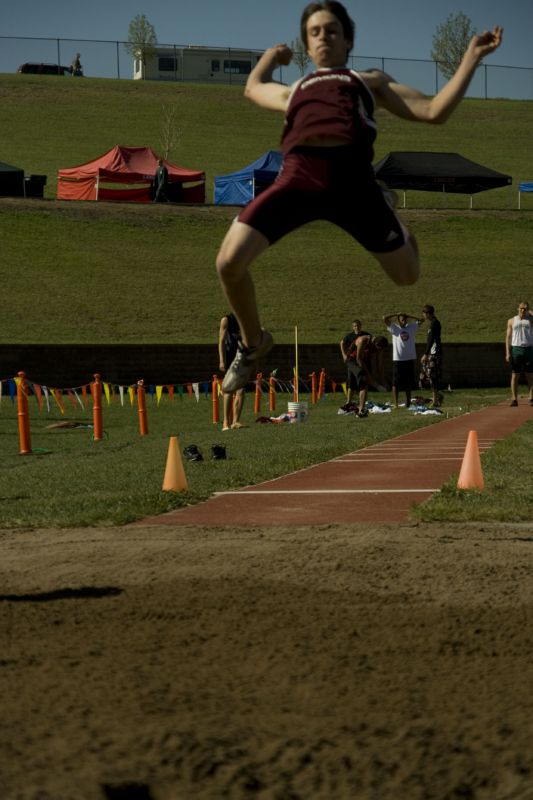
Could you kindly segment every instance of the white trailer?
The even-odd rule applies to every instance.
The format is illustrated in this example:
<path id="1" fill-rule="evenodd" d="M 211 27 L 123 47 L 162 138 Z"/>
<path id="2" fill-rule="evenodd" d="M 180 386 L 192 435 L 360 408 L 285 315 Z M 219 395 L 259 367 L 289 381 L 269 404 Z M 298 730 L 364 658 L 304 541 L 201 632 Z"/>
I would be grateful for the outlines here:
<path id="1" fill-rule="evenodd" d="M 134 59 L 133 77 L 137 80 L 191 81 L 226 84 L 244 84 L 248 76 L 260 57 L 261 53 L 245 50 L 206 47 L 191 45 L 186 47 L 170 46 L 156 46 L 144 61 L 140 56 Z"/>

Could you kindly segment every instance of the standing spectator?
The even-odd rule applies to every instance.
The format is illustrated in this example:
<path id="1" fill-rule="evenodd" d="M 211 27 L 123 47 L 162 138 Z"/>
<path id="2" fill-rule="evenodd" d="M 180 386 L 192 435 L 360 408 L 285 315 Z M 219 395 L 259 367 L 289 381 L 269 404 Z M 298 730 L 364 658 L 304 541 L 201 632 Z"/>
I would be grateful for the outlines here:
<path id="1" fill-rule="evenodd" d="M 439 390 L 439 386 L 442 373 L 442 358 L 441 325 L 440 321 L 436 318 L 434 306 L 427 304 L 422 309 L 425 319 L 428 323 L 426 346 L 425 351 L 421 358 L 421 375 L 428 383 L 432 391 L 432 407 L 439 407 L 441 403 L 441 396 Z"/>
<path id="2" fill-rule="evenodd" d="M 168 171 L 161 157 L 158 161 L 158 166 L 154 178 L 154 189 L 155 193 L 153 202 L 168 202 L 167 192 L 168 178 Z"/>
<path id="3" fill-rule="evenodd" d="M 219 370 L 225 373 L 235 356 L 241 337 L 239 325 L 234 313 L 229 313 L 220 320 L 219 337 Z M 246 389 L 242 388 L 234 392 L 223 392 L 223 425 L 222 430 L 238 429 L 244 427 L 240 421 Z"/>
<path id="4" fill-rule="evenodd" d="M 403 313 L 396 313 L 383 316 L 383 320 L 392 336 L 393 356 L 392 387 L 393 402 L 398 408 L 398 391 L 405 391 L 406 397 L 406 406 L 409 407 L 411 402 L 411 393 L 415 380 L 416 351 L 415 338 L 416 333 L 423 319 Z M 397 323 L 392 322 L 393 318 L 397 318 Z M 406 321 L 412 319 L 411 324 Z"/>
<path id="5" fill-rule="evenodd" d="M 75 77 L 79 77 L 83 76 L 83 70 L 82 65 L 80 59 L 80 53 L 76 53 L 76 55 L 71 65 L 70 70 L 71 74 Z"/>
<path id="6" fill-rule="evenodd" d="M 357 382 L 350 367 L 356 357 L 357 339 L 360 336 L 370 335 L 362 330 L 362 323 L 358 318 L 352 321 L 352 330 L 345 335 L 340 343 L 340 347 L 343 360 L 347 366 L 347 405 L 353 402 L 354 392 L 358 390 Z"/>
<path id="7" fill-rule="evenodd" d="M 511 364 L 511 388 L 512 398 L 510 406 L 518 406 L 518 390 L 520 375 L 524 372 L 529 388 L 529 403 L 533 407 L 533 316 L 529 310 L 529 302 L 519 302 L 518 309 L 518 314 L 508 320 L 506 334 L 506 362 Z"/>

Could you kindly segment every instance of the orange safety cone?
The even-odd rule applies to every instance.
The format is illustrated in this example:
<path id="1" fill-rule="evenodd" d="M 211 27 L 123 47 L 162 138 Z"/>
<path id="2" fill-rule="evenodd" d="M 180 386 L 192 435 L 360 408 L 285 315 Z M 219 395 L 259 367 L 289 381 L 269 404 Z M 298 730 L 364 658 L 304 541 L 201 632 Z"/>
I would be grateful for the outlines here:
<path id="1" fill-rule="evenodd" d="M 165 473 L 162 488 L 163 491 L 188 491 L 188 485 L 181 457 L 178 440 L 177 436 L 170 436 L 169 445 Z"/>
<path id="2" fill-rule="evenodd" d="M 484 482 L 478 445 L 477 431 L 470 431 L 468 437 L 457 485 L 458 489 L 471 489 L 484 490 Z"/>

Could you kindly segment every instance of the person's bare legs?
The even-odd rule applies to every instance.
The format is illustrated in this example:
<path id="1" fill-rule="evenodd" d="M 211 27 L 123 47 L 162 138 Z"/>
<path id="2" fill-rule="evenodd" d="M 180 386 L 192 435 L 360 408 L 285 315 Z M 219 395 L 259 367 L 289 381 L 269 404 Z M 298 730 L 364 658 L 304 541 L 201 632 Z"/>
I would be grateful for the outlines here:
<path id="1" fill-rule="evenodd" d="M 223 290 L 234 313 L 239 323 L 244 347 L 255 347 L 260 343 L 262 336 L 261 325 L 257 305 L 254 285 L 248 269 L 251 264 L 270 244 L 265 236 L 248 225 L 235 220 L 229 229 L 221 245 L 216 262 L 216 267 Z"/>
<path id="2" fill-rule="evenodd" d="M 517 373 L 512 373 L 511 378 L 511 387 L 512 401 L 518 402 L 518 392 L 520 375 Z"/>
<path id="3" fill-rule="evenodd" d="M 234 393 L 233 398 L 233 417 L 232 428 L 238 428 L 243 427 L 240 421 L 242 411 L 245 397 L 245 389 L 240 389 Z"/>
<path id="4" fill-rule="evenodd" d="M 526 377 L 529 388 L 529 402 L 533 404 L 533 373 L 526 373 Z"/>
<path id="5" fill-rule="evenodd" d="M 385 272 L 391 280 L 398 285 L 412 285 L 418 280 L 420 273 L 420 267 L 418 250 L 418 246 L 416 240 L 411 234 L 406 231 L 407 237 L 406 243 L 400 248 L 392 252 L 384 253 L 370 252 L 378 261 Z"/>
<path id="6" fill-rule="evenodd" d="M 233 421 L 233 395 L 230 393 L 223 393 L 223 423 L 222 430 L 224 431 L 229 430 Z"/>

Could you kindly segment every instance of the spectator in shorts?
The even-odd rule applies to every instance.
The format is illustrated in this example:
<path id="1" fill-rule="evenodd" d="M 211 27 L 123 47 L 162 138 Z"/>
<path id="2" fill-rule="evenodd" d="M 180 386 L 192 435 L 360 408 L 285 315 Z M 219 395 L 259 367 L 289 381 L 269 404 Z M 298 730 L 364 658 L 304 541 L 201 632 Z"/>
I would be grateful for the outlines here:
<path id="1" fill-rule="evenodd" d="M 399 392 L 404 390 L 406 397 L 406 407 L 410 406 L 412 389 L 415 383 L 416 348 L 415 335 L 423 319 L 404 313 L 395 313 L 383 316 L 383 320 L 392 336 L 393 356 L 392 387 L 392 397 L 394 405 L 398 408 Z M 412 319 L 414 321 L 408 324 L 408 319 Z M 393 319 L 397 319 L 397 323 L 392 323 Z"/>
<path id="2" fill-rule="evenodd" d="M 506 334 L 506 360 L 511 366 L 511 390 L 512 398 L 510 406 L 518 406 L 518 390 L 520 375 L 524 372 L 529 388 L 529 404 L 533 407 L 533 316 L 529 309 L 529 302 L 519 302 L 517 315 L 508 320 Z"/>
<path id="3" fill-rule="evenodd" d="M 228 313 L 220 320 L 218 345 L 219 353 L 219 370 L 225 373 L 235 356 L 241 336 L 238 321 L 232 313 Z M 223 431 L 245 427 L 240 421 L 245 397 L 245 389 L 241 388 L 233 392 L 223 391 Z"/>
<path id="4" fill-rule="evenodd" d="M 350 362 L 355 358 L 357 337 L 370 334 L 362 330 L 362 322 L 356 318 L 352 323 L 352 330 L 341 340 L 340 345 L 341 353 L 343 360 L 348 365 L 347 384 L 347 404 L 353 403 L 354 392 L 358 390 L 358 387 L 353 380 L 353 376 L 350 370 Z"/>
<path id="5" fill-rule="evenodd" d="M 362 417 L 368 416 L 368 412 L 365 407 L 369 385 L 375 384 L 372 374 L 372 361 L 376 360 L 377 370 L 382 380 L 384 371 L 383 362 L 383 355 L 388 346 L 388 342 L 385 336 L 374 336 L 370 334 L 364 333 L 357 337 L 355 347 L 351 350 L 346 362 L 348 369 L 348 384 L 350 393 L 349 397 L 353 398 L 354 391 L 359 391 L 357 416 Z M 352 401 L 349 398 L 348 403 Z"/>
<path id="6" fill-rule="evenodd" d="M 439 389 L 440 382 L 442 374 L 442 358 L 441 325 L 440 321 L 436 318 L 434 306 L 427 304 L 422 308 L 424 318 L 428 323 L 427 338 L 425 351 L 421 358 L 421 376 L 422 382 L 426 382 L 432 390 L 432 407 L 439 407 L 441 404 L 441 395 Z"/>
<path id="7" fill-rule="evenodd" d="M 266 249 L 297 228 L 316 220 L 326 220 L 339 226 L 372 255 L 391 279 L 398 285 L 411 285 L 419 278 L 419 259 L 416 241 L 397 216 L 390 193 L 377 183 L 372 165 L 376 132 L 375 110 L 381 108 L 405 120 L 444 124 L 463 98 L 480 62 L 501 44 L 502 27 L 473 36 L 454 75 L 434 97 L 429 97 L 378 69 L 358 73 L 345 66 L 355 38 L 355 26 L 341 2 L 327 0 L 307 4 L 300 19 L 300 35 L 315 70 L 289 87 L 275 81 L 274 74 L 278 68 L 291 62 L 294 54 L 286 44 L 277 44 L 264 52 L 247 79 L 245 95 L 259 106 L 286 115 L 282 138 L 283 165 L 275 182 L 247 205 L 230 227 L 219 250 L 216 266 L 225 295 L 242 328 L 242 344 L 222 383 L 226 392 L 245 386 L 257 369 L 257 361 L 271 349 L 273 342 L 272 334 L 262 328 L 252 278 L 248 268 Z"/>

